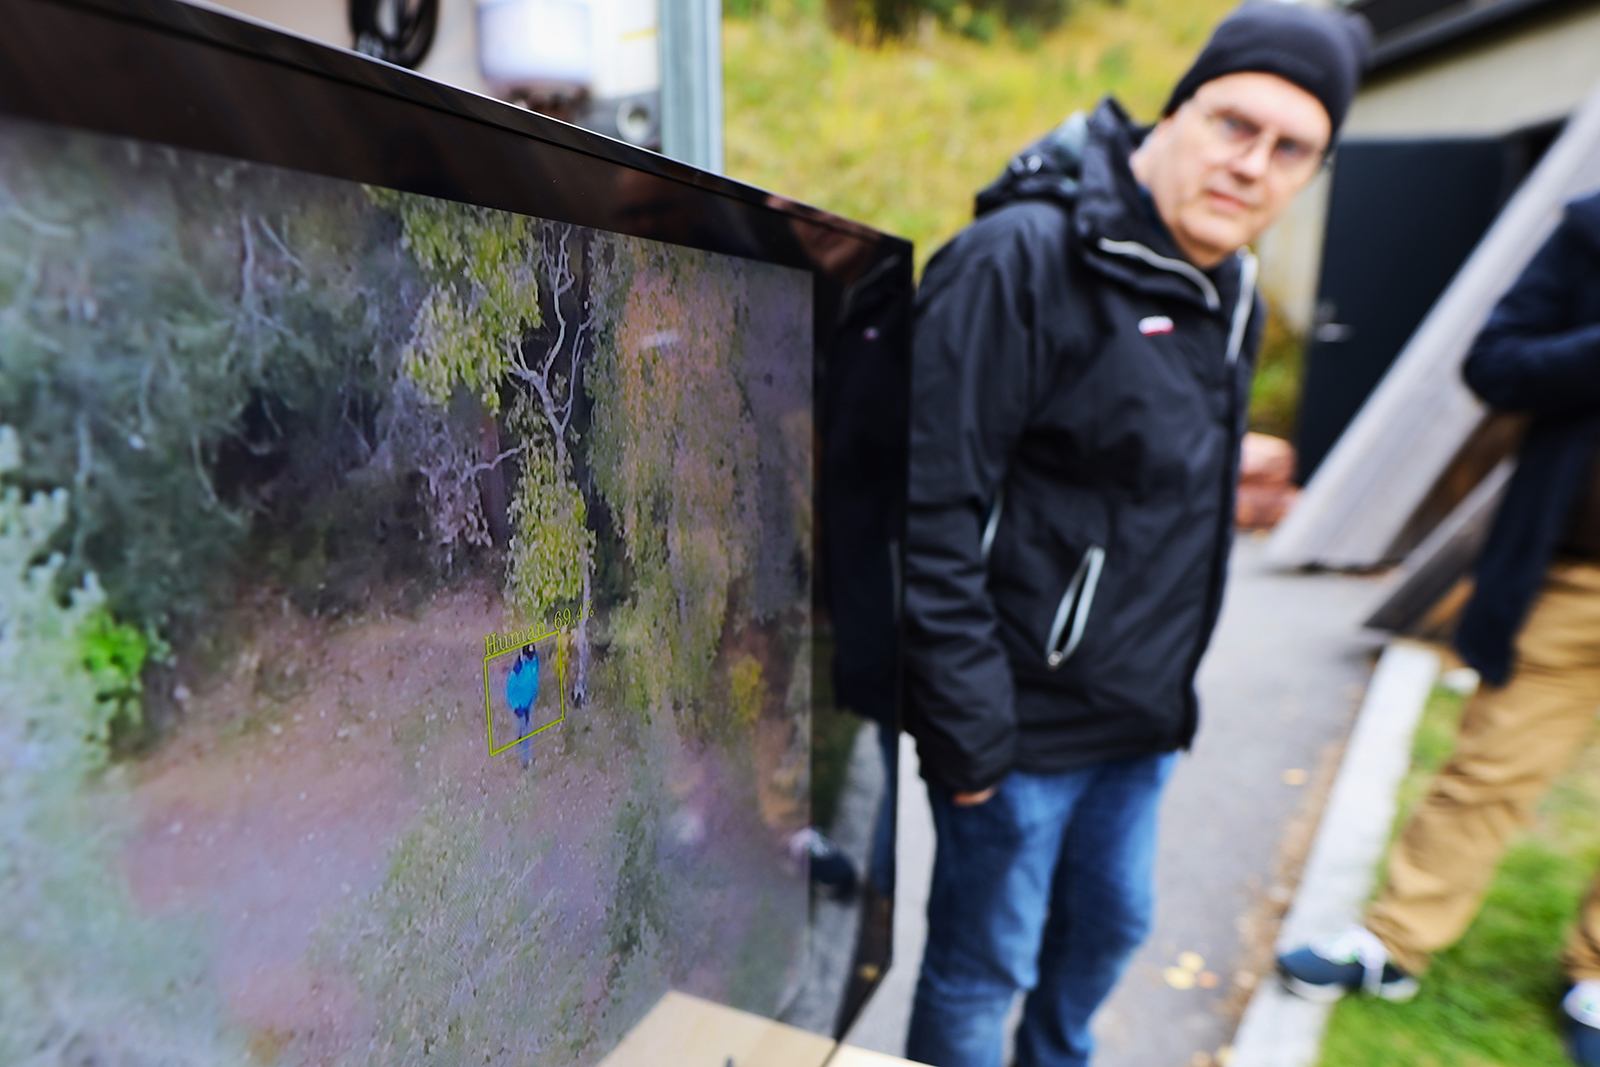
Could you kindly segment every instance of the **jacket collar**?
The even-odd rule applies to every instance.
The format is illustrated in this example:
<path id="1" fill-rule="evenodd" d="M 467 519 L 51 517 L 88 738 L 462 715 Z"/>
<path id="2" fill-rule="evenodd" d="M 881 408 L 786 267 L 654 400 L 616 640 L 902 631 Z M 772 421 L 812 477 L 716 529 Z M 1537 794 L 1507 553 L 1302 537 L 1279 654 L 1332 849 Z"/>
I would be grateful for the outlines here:
<path id="1" fill-rule="evenodd" d="M 1572 202 L 1565 207 L 1568 224 L 1584 238 L 1596 252 L 1600 252 L 1600 194 L 1593 194 Z"/>
<path id="2" fill-rule="evenodd" d="M 1129 158 L 1148 130 L 1136 126 L 1115 100 L 1107 97 L 1089 119 L 1089 134 L 1084 151 L 1075 226 L 1086 260 L 1099 271 L 1147 293 L 1197 304 L 1213 312 L 1232 314 L 1241 296 L 1240 289 L 1246 256 L 1236 255 L 1206 272 L 1185 259 L 1166 230 L 1149 216 L 1139 184 L 1132 174 Z"/>

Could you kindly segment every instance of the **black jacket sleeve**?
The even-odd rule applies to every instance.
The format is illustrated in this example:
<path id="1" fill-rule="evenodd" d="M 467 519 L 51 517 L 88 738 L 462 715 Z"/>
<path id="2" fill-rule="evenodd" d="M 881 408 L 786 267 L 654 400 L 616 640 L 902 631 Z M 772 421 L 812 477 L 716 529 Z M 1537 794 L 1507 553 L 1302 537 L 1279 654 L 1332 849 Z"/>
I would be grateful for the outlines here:
<path id="1" fill-rule="evenodd" d="M 1568 216 L 1495 308 L 1464 363 L 1464 377 L 1473 391 L 1494 408 L 1558 416 L 1600 409 L 1600 323 L 1583 311 L 1594 302 L 1584 294 L 1600 286 L 1600 255 Z"/>
<path id="2" fill-rule="evenodd" d="M 1049 357 L 1049 343 L 1038 326 L 1044 294 L 1063 294 L 1064 229 L 1050 232 L 1066 215 L 1051 205 L 1030 205 L 986 216 L 944 249 L 927 268 L 919 296 L 913 340 L 912 433 L 905 561 L 908 724 L 918 740 L 924 776 L 955 790 L 978 791 L 996 783 L 1012 768 L 1017 737 L 1011 668 L 1000 640 L 981 547 L 983 529 L 1025 425 Z"/>

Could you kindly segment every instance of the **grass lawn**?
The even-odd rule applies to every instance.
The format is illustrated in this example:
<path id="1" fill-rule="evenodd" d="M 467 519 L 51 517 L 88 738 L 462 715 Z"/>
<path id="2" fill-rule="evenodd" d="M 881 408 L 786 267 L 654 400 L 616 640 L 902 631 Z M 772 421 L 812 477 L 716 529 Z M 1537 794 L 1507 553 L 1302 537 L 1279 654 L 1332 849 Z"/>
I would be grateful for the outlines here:
<path id="1" fill-rule="evenodd" d="M 1078 0 L 1062 26 L 1047 35 L 1001 35 L 989 44 L 933 27 L 909 40 L 870 46 L 828 32 L 817 0 L 770 0 L 759 14 L 724 21 L 726 167 L 729 175 L 912 239 L 919 267 L 971 218 L 974 193 L 995 178 L 1013 154 L 1078 109 L 1091 109 L 1107 94 L 1118 97 L 1138 121 L 1152 121 L 1218 18 L 1233 7 L 1235 0 Z M 1290 436 L 1300 389 L 1303 344 L 1273 317 L 1260 358 L 1251 409 L 1251 429 Z"/>
<path id="2" fill-rule="evenodd" d="M 1235 0 L 1079 0 L 1059 29 L 1027 40 L 1004 34 L 988 44 L 931 27 L 911 40 L 874 46 L 849 41 L 827 31 L 819 6 L 800 0 L 773 0 L 763 13 L 724 22 L 726 167 L 730 176 L 911 238 L 920 264 L 971 218 L 974 193 L 996 176 L 1013 154 L 1076 110 L 1092 108 L 1105 93 L 1116 94 L 1139 120 L 1151 121 L 1214 23 Z"/>
<path id="3" fill-rule="evenodd" d="M 1591 749 L 1555 787 L 1540 808 L 1535 826 L 1509 849 L 1481 913 L 1460 943 L 1437 957 L 1415 1001 L 1398 1005 L 1371 998 L 1347 998 L 1336 1007 L 1325 1040 L 1321 1067 L 1560 1067 L 1569 1063 L 1561 1049 L 1559 999 L 1564 986 L 1558 958 L 1569 926 L 1600 857 L 1600 759 Z M 1434 692 L 1414 744 L 1412 769 L 1402 789 L 1398 828 L 1422 795 L 1434 771 L 1449 756 L 1463 701 L 1443 689 Z"/>

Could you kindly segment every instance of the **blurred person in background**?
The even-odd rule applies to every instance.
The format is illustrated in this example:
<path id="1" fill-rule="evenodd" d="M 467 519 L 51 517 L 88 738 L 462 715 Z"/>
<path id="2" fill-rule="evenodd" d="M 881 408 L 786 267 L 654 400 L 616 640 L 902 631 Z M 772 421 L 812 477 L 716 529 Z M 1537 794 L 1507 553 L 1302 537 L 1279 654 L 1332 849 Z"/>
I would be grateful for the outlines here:
<path id="1" fill-rule="evenodd" d="M 1478 564 L 1475 589 L 1457 633 L 1458 650 L 1484 683 L 1464 711 L 1454 753 L 1389 853 L 1385 885 L 1362 925 L 1279 957 L 1279 974 L 1286 988 L 1308 999 L 1330 1001 L 1356 989 L 1397 1001 L 1414 997 L 1432 954 L 1454 943 L 1473 921 L 1508 841 L 1530 821 L 1538 801 L 1581 749 L 1600 705 L 1600 352 L 1600 194 L 1570 204 L 1558 229 L 1495 308 L 1464 363 L 1468 385 L 1493 408 L 1532 416 L 1515 473 Z M 1564 999 L 1572 1058 L 1586 1067 L 1600 1067 L 1600 885 L 1596 879 L 1569 940 L 1562 962 L 1573 984 Z"/>
<path id="2" fill-rule="evenodd" d="M 1219 614 L 1229 552 L 1240 444 L 1263 313 L 1247 248 L 1315 176 L 1350 105 L 1371 49 L 1366 23 L 1343 12 L 1248 0 L 1218 26 L 1151 129 L 1136 125 L 1113 99 L 1068 121 L 1019 157 L 978 199 L 978 219 L 932 258 L 921 286 L 914 325 L 911 475 L 906 542 L 907 716 L 927 779 L 937 838 L 925 947 L 906 1055 L 934 1067 L 999 1067 L 1005 1019 L 1017 991 L 1027 991 L 1014 1051 L 1017 1067 L 1076 1067 L 1090 1060 L 1090 1019 L 1150 927 L 1157 804 L 1176 756 L 1197 730 L 1195 674 Z"/>

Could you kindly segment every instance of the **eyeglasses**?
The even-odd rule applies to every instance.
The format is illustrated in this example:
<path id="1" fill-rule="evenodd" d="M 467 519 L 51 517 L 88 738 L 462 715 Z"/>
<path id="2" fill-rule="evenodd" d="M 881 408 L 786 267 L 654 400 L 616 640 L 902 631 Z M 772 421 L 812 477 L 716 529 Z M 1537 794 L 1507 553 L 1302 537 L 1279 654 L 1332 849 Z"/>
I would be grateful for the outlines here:
<path id="1" fill-rule="evenodd" d="M 1228 152 L 1230 158 L 1240 158 L 1253 154 L 1268 132 L 1263 126 L 1247 116 L 1228 108 L 1201 109 L 1206 129 L 1217 144 Z M 1278 135 L 1271 145 L 1269 156 L 1271 168 L 1287 175 L 1299 174 L 1316 166 L 1326 152 L 1326 146 L 1318 146 L 1293 137 Z"/>

